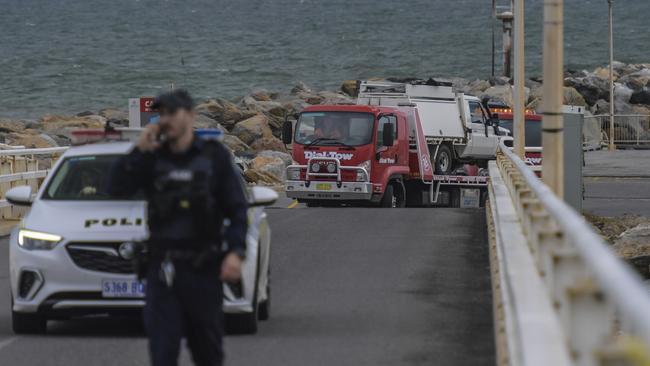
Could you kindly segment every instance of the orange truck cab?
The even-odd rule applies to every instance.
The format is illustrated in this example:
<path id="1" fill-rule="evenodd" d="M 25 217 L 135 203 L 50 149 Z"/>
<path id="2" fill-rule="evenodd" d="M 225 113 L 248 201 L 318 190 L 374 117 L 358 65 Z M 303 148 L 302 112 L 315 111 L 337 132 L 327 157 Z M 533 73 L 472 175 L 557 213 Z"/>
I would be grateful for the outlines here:
<path id="1" fill-rule="evenodd" d="M 312 206 L 332 204 L 379 205 L 385 207 L 405 207 L 407 198 L 407 185 L 417 182 L 429 186 L 434 178 L 426 143 L 421 132 L 417 112 L 413 107 L 393 107 L 354 105 L 322 105 L 306 107 L 297 117 L 297 122 L 286 122 L 283 129 L 283 140 L 285 144 L 292 144 L 292 153 L 295 164 L 287 167 L 286 195 Z"/>

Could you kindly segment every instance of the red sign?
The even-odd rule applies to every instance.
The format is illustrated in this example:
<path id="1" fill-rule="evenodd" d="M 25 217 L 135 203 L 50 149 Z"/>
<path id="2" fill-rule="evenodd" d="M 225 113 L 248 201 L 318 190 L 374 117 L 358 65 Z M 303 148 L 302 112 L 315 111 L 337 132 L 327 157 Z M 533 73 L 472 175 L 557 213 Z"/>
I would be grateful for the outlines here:
<path id="1" fill-rule="evenodd" d="M 153 110 L 151 106 L 156 98 L 150 97 L 141 97 L 140 100 L 140 112 L 142 113 L 149 112 L 153 112 Z"/>

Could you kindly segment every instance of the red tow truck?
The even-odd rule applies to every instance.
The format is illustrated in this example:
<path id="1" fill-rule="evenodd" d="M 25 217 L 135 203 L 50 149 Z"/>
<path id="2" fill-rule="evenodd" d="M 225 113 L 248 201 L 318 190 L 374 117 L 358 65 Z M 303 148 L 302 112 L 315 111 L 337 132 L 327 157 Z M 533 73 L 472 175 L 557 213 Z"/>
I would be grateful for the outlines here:
<path id="1" fill-rule="evenodd" d="M 483 170 L 467 165 L 452 175 L 434 176 L 430 155 L 416 105 L 405 104 L 393 107 L 361 105 L 323 105 L 306 107 L 297 117 L 295 122 L 287 121 L 283 127 L 283 142 L 292 145 L 293 160 L 297 163 L 287 167 L 286 193 L 288 197 L 293 198 L 310 206 L 350 205 L 392 207 L 405 207 L 442 205 L 460 207 L 478 207 L 484 203 L 488 178 Z"/>

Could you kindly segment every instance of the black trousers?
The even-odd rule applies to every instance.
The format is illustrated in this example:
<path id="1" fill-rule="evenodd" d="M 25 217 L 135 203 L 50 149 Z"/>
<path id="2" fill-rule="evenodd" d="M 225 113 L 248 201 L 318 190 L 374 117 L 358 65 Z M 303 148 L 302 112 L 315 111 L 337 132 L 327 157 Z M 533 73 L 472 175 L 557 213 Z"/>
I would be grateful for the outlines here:
<path id="1" fill-rule="evenodd" d="M 222 286 L 217 268 L 208 272 L 197 272 L 188 266 L 176 265 L 176 272 L 173 285 L 170 289 L 160 278 L 160 264 L 152 264 L 148 271 L 147 279 L 146 304 L 144 311 L 144 320 L 149 342 L 151 362 L 152 366 L 177 366 L 181 341 L 185 337 L 196 366 L 221 366 L 223 362 L 222 340 L 223 336 Z"/>

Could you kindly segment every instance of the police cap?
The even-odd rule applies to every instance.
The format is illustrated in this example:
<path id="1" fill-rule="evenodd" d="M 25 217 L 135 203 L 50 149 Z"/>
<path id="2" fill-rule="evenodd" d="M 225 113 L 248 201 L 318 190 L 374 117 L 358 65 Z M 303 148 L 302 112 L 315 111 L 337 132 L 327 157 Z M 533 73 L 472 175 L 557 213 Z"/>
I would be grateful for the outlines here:
<path id="1" fill-rule="evenodd" d="M 181 109 L 192 111 L 194 107 L 194 102 L 188 91 L 183 89 L 177 89 L 172 91 L 160 94 L 154 101 L 151 107 L 161 113 L 167 113 L 172 114 Z"/>

